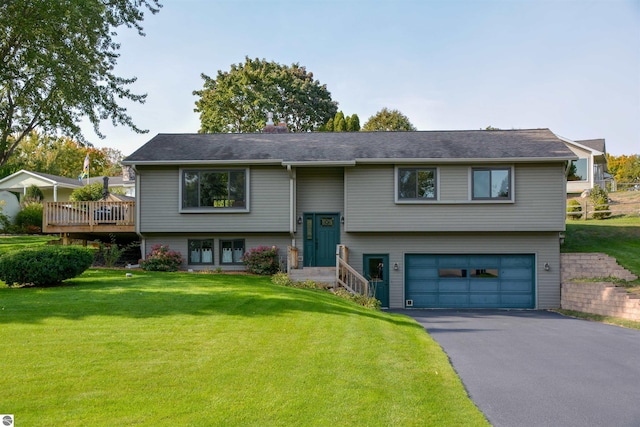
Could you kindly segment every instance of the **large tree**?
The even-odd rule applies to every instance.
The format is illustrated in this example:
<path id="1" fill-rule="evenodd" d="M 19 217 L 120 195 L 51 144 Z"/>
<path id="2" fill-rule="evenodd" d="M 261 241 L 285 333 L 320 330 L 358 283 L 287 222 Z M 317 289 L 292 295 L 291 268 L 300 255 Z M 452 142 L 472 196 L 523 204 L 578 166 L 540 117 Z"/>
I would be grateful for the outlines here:
<path id="1" fill-rule="evenodd" d="M 113 176 L 121 174 L 121 167 L 120 163 L 124 156 L 119 150 L 111 148 L 103 148 L 87 147 L 67 137 L 56 137 L 40 134 L 34 131 L 26 136 L 15 149 L 14 153 L 7 163 L 0 168 L 0 177 L 7 176 L 22 169 L 72 178 L 77 178 L 83 168 L 85 156 L 89 155 L 90 162 L 89 169 L 90 176 Z"/>
<path id="2" fill-rule="evenodd" d="M 6 163 L 20 142 L 35 129 L 50 133 L 60 132 L 86 144 L 79 125 L 84 117 L 89 120 L 98 136 L 103 137 L 99 129 L 100 121 L 110 119 L 114 125 L 124 125 L 139 133 L 145 132 L 138 128 L 118 101 L 123 99 L 143 103 L 147 95 L 133 94 L 129 87 L 137 79 L 119 77 L 114 72 L 120 45 L 115 40 L 117 28 L 123 26 L 136 29 L 143 37 L 141 23 L 144 17 L 144 9 L 156 14 L 161 6 L 157 0 L 4 0 L 0 2 L 0 115 L 0 166 Z"/>
<path id="3" fill-rule="evenodd" d="M 195 112 L 200 113 L 201 133 L 231 132 L 235 133 L 258 132 L 264 128 L 267 118 L 267 113 L 271 112 L 278 118 L 286 123 L 291 132 L 315 131 L 337 113 L 337 102 L 333 101 L 327 87 L 313 78 L 313 73 L 307 71 L 305 67 L 295 64 L 288 66 L 264 60 L 245 58 L 245 63 L 233 64 L 230 71 L 219 71 L 215 79 L 203 74 L 204 86 L 202 90 L 197 90 L 192 93 L 200 97 L 196 102 Z"/>
<path id="4" fill-rule="evenodd" d="M 621 189 L 625 188 L 624 184 L 633 184 L 640 183 L 640 155 L 635 154 L 629 155 L 614 156 L 607 154 L 608 171 L 613 176 L 617 183 L 623 184 Z"/>
<path id="5" fill-rule="evenodd" d="M 406 116 L 397 110 L 391 110 L 384 108 L 380 111 L 370 117 L 362 127 L 362 131 L 415 131 L 417 130 Z"/>

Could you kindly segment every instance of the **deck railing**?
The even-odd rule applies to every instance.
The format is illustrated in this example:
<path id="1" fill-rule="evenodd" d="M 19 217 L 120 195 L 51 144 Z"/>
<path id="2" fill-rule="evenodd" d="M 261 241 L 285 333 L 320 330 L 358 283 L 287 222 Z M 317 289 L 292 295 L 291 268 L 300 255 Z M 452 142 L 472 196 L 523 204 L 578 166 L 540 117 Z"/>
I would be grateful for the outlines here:
<path id="1" fill-rule="evenodd" d="M 133 231 L 135 223 L 135 201 L 82 201 L 80 202 L 45 202 L 43 212 L 43 232 L 75 231 L 94 231 L 98 228 L 116 231 Z"/>
<path id="2" fill-rule="evenodd" d="M 373 296 L 369 293 L 372 289 L 369 284 L 369 281 L 348 264 L 348 248 L 343 245 L 338 245 L 336 256 L 336 283 L 354 294 L 360 294 L 368 297 Z"/>

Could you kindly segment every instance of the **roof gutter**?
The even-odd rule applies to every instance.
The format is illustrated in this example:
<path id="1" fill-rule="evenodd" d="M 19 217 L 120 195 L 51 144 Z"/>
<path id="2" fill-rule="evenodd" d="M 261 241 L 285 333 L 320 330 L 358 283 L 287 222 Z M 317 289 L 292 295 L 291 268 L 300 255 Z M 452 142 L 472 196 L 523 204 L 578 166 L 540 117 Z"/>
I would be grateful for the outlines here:
<path id="1" fill-rule="evenodd" d="M 153 161 L 144 161 L 126 160 L 126 159 L 121 162 L 123 165 L 140 166 L 158 166 L 181 165 L 227 165 L 231 164 L 240 165 L 245 165 L 249 164 L 256 165 L 283 165 L 284 161 L 281 159 L 249 159 L 227 160 L 218 159 L 212 160 L 175 160 Z"/>
<path id="2" fill-rule="evenodd" d="M 437 163 L 442 164 L 461 164 L 484 163 L 527 163 L 550 162 L 564 162 L 568 160 L 574 160 L 579 158 L 575 155 L 567 155 L 555 157 L 516 157 L 494 158 L 391 158 L 371 159 L 367 158 L 361 159 L 356 159 L 356 163 L 363 164 L 405 164 L 428 163 L 433 164 Z"/>

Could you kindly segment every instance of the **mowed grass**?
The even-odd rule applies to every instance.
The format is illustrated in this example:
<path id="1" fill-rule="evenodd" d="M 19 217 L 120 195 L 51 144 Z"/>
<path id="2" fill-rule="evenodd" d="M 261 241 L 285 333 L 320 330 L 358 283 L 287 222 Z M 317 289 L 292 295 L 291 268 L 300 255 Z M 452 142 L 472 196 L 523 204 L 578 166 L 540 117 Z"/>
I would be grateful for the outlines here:
<path id="1" fill-rule="evenodd" d="M 0 287 L 0 353 L 2 357 L 2 395 L 0 413 L 15 414 L 16 425 L 111 426 L 115 425 L 248 426 L 302 425 L 307 426 L 361 425 L 374 426 L 432 426 L 489 425 L 470 399 L 442 350 L 415 321 L 403 316 L 366 309 L 325 292 L 273 286 L 268 278 L 244 275 L 133 272 L 133 277 L 125 278 L 125 271 L 92 269 L 63 286 L 39 289 Z"/>

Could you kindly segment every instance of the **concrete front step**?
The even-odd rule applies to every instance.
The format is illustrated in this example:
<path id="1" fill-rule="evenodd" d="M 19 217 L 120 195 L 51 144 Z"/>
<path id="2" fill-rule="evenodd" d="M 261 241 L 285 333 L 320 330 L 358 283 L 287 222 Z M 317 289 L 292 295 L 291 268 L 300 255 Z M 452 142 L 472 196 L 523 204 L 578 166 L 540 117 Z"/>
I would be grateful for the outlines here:
<path id="1" fill-rule="evenodd" d="M 292 280 L 297 281 L 303 281 L 310 280 L 314 281 L 318 283 L 327 283 L 334 286 L 336 281 L 335 278 L 336 271 L 335 267 L 305 267 L 301 269 L 294 269 L 289 272 L 289 276 Z"/>

